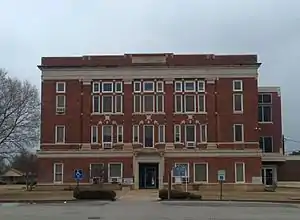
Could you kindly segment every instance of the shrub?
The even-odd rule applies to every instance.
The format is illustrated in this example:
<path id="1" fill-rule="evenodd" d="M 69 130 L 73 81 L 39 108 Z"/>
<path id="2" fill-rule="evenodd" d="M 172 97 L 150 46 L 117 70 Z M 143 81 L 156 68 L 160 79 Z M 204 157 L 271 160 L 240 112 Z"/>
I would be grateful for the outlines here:
<path id="1" fill-rule="evenodd" d="M 188 198 L 190 200 L 202 200 L 202 196 L 200 195 L 191 193 Z"/>
<path id="2" fill-rule="evenodd" d="M 80 200 L 106 200 L 115 201 L 116 199 L 116 195 L 115 191 L 110 190 L 96 189 L 81 189 L 77 187 L 73 190 L 73 197 Z"/>
<path id="3" fill-rule="evenodd" d="M 170 199 L 175 200 L 201 200 L 203 196 L 195 194 L 188 192 L 176 190 L 171 190 L 170 197 Z M 168 199 L 168 191 L 167 189 L 163 189 L 159 191 L 159 197 L 161 200 L 165 200 Z"/>

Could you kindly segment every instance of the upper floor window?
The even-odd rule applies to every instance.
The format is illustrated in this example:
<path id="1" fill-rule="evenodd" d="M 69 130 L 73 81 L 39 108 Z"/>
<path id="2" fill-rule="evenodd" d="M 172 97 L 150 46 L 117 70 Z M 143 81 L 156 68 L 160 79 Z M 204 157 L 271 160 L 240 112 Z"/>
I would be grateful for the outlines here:
<path id="1" fill-rule="evenodd" d="M 156 84 L 156 92 L 164 92 L 164 85 L 163 81 L 157 81 Z"/>
<path id="2" fill-rule="evenodd" d="M 92 85 L 93 93 L 99 93 L 101 91 L 100 87 L 100 83 L 98 82 L 93 82 Z"/>
<path id="3" fill-rule="evenodd" d="M 174 88 L 175 92 L 182 92 L 182 81 L 176 81 L 174 85 Z"/>
<path id="4" fill-rule="evenodd" d="M 56 113 L 61 114 L 65 113 L 66 101 L 66 96 L 64 95 L 57 95 L 56 98 Z"/>
<path id="5" fill-rule="evenodd" d="M 65 126 L 63 125 L 57 125 L 55 128 L 55 143 L 65 143 Z"/>
<path id="6" fill-rule="evenodd" d="M 244 140 L 244 128 L 243 124 L 234 124 L 233 129 L 233 136 L 234 142 L 243 142 Z"/>
<path id="7" fill-rule="evenodd" d="M 236 93 L 238 94 L 233 94 L 233 112 L 236 113 L 242 113 L 243 111 L 243 94 L 242 94 Z"/>
<path id="8" fill-rule="evenodd" d="M 267 152 L 265 153 L 272 152 L 273 152 L 273 138 L 270 136 L 266 136 L 264 137 L 260 137 L 259 142 L 260 150 L 261 148 L 262 152 Z"/>
<path id="9" fill-rule="evenodd" d="M 198 81 L 198 85 L 197 88 L 198 92 L 205 92 L 205 81 Z"/>
<path id="10" fill-rule="evenodd" d="M 258 113 L 259 119 L 258 117 L 259 122 L 272 122 L 272 98 L 271 94 L 259 94 L 258 101 L 259 101 L 258 108 Z"/>
<path id="11" fill-rule="evenodd" d="M 233 80 L 233 91 L 236 92 L 242 92 L 243 90 L 243 81 L 241 80 Z"/>
<path id="12" fill-rule="evenodd" d="M 139 81 L 134 81 L 133 88 L 134 92 L 141 92 L 141 82 Z"/>
<path id="13" fill-rule="evenodd" d="M 56 82 L 56 93 L 65 93 L 66 91 L 66 83 L 64 82 Z"/>
<path id="14" fill-rule="evenodd" d="M 258 100 L 259 104 L 272 104 L 272 95 L 270 94 L 259 94 Z"/>
<path id="15" fill-rule="evenodd" d="M 113 92 L 113 83 L 111 82 L 102 82 L 102 92 L 105 93 L 109 93 Z"/>
<path id="16" fill-rule="evenodd" d="M 154 92 L 154 82 L 150 81 L 144 81 L 143 84 L 143 92 Z"/>
<path id="17" fill-rule="evenodd" d="M 196 91 L 195 87 L 196 87 L 195 81 L 185 81 L 184 84 L 184 91 L 187 92 L 195 92 Z"/>
<path id="18" fill-rule="evenodd" d="M 122 93 L 123 91 L 123 86 L 122 82 L 115 82 L 115 92 L 118 93 Z"/>

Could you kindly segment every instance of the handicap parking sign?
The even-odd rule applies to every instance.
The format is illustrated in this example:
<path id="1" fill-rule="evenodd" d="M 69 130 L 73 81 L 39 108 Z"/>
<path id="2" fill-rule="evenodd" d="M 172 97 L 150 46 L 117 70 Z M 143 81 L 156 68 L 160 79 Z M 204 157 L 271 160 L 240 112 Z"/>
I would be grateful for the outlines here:
<path id="1" fill-rule="evenodd" d="M 82 180 L 83 178 L 83 171 L 80 169 L 76 169 L 74 172 L 74 179 L 78 181 Z"/>
<path id="2" fill-rule="evenodd" d="M 226 171 L 224 170 L 218 170 L 218 181 L 224 182 L 225 181 Z"/>

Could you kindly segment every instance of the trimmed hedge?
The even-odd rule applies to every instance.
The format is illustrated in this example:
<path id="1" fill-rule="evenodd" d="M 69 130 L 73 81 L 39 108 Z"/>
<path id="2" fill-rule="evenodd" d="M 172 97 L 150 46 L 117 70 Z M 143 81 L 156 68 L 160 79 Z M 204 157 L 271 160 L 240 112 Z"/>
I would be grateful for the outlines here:
<path id="1" fill-rule="evenodd" d="M 75 199 L 82 200 L 104 200 L 115 201 L 116 199 L 116 192 L 111 190 L 97 189 L 81 189 L 77 187 L 73 190 L 73 196 Z"/>
<path id="2" fill-rule="evenodd" d="M 176 190 L 171 190 L 170 197 L 170 199 L 175 200 L 201 200 L 202 198 L 202 196 L 200 195 L 198 195 L 188 192 Z M 162 200 L 167 200 L 168 198 L 168 190 L 166 189 L 161 189 L 163 190 L 159 190 L 159 198 Z"/>

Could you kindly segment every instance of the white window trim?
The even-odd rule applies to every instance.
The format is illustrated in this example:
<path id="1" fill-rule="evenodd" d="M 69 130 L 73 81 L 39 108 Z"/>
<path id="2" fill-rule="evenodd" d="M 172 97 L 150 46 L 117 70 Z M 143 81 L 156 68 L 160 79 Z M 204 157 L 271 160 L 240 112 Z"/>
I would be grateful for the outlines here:
<path id="1" fill-rule="evenodd" d="M 198 163 L 194 163 L 193 166 L 193 173 L 194 183 L 208 183 L 208 175 L 209 177 L 208 172 L 208 163 L 206 162 L 196 162 Z M 203 165 L 203 163 L 206 167 L 206 181 L 196 181 L 196 177 L 195 173 L 196 175 L 196 171 L 195 169 L 196 165 Z"/>
<path id="2" fill-rule="evenodd" d="M 114 112 L 114 107 L 113 109 L 114 105 L 114 96 L 112 95 L 103 95 L 102 98 L 101 102 L 102 102 L 101 108 L 102 106 L 101 110 L 103 114 L 110 114 Z M 111 97 L 111 112 L 104 112 L 104 104 L 103 106 L 104 101 L 102 100 L 106 97 Z"/>
<path id="3" fill-rule="evenodd" d="M 125 142 L 124 141 L 124 134 L 123 136 L 124 133 L 123 128 L 124 130 L 123 125 L 117 125 L 117 143 L 121 143 Z M 119 139 L 119 135 L 121 134 L 122 136 L 122 141 L 120 142 Z M 121 133 L 119 131 L 120 127 L 121 129 Z"/>
<path id="4" fill-rule="evenodd" d="M 207 143 L 207 124 L 200 124 L 200 142 L 203 143 Z M 203 141 L 202 133 L 203 127 L 205 131 L 205 133 L 206 141 Z"/>
<path id="5" fill-rule="evenodd" d="M 92 174 L 92 165 L 95 165 L 93 164 L 97 165 L 101 164 L 104 169 L 104 163 L 90 163 L 89 168 L 89 177 L 92 182 L 92 177 L 93 179 Z"/>
<path id="6" fill-rule="evenodd" d="M 112 162 L 108 163 L 108 179 L 113 178 L 119 178 L 123 179 L 123 163 L 121 162 Z M 121 165 L 121 176 L 119 177 L 115 177 L 110 175 L 110 167 L 112 164 L 116 164 Z"/>
<path id="7" fill-rule="evenodd" d="M 259 104 L 258 106 L 262 108 L 262 121 L 259 121 L 258 119 L 258 123 L 261 124 L 269 124 L 273 123 L 273 108 L 271 104 Z M 271 120 L 269 121 L 265 121 L 263 115 L 264 117 L 264 108 L 266 107 L 270 107 L 271 110 L 270 115 Z"/>
<path id="8" fill-rule="evenodd" d="M 66 130 L 64 125 L 56 125 L 55 128 L 55 143 L 59 144 L 64 143 L 65 143 L 66 132 L 64 131 Z M 58 136 L 57 134 L 59 126 L 60 127 L 64 128 L 63 129 L 63 140 L 64 141 L 60 142 L 57 140 Z"/>
<path id="9" fill-rule="evenodd" d="M 103 94 L 104 93 L 113 93 L 114 89 L 114 87 L 113 82 L 102 82 L 101 89 Z M 112 89 L 111 91 L 104 91 L 104 85 L 106 84 L 110 84 Z"/>
<path id="10" fill-rule="evenodd" d="M 206 95 L 204 94 L 199 94 L 197 98 L 198 98 L 198 102 L 197 100 L 198 106 L 198 112 L 201 113 L 206 113 Z M 200 106 L 199 97 L 201 96 L 205 97 L 203 99 L 204 104 L 203 102 L 204 110 L 205 111 L 200 111 Z"/>
<path id="11" fill-rule="evenodd" d="M 115 86 L 114 87 L 115 89 L 115 93 L 122 93 L 123 91 L 123 83 L 118 81 L 119 82 L 115 82 Z M 121 87 L 121 91 L 117 91 L 117 86 L 119 83 Z"/>
<path id="12" fill-rule="evenodd" d="M 235 143 L 243 143 L 244 141 L 244 125 L 242 124 L 234 124 L 233 127 L 233 133 L 234 131 L 233 136 L 234 140 L 232 141 Z M 235 132 L 236 126 L 238 126 L 241 125 L 242 131 L 242 140 L 240 141 L 236 141 L 236 130 Z"/>
<path id="13" fill-rule="evenodd" d="M 102 137 L 101 138 L 102 144 L 112 144 L 113 142 L 113 126 L 111 125 L 102 125 Z M 102 141 L 104 140 L 104 127 L 108 126 L 106 127 L 110 126 L 111 130 L 111 142 L 106 142 Z"/>
<path id="14" fill-rule="evenodd" d="M 197 83 L 197 91 L 200 92 L 205 92 L 206 88 L 205 81 L 203 80 L 199 80 Z M 200 84 L 203 84 L 203 89 L 202 90 L 198 89 L 200 88 Z"/>
<path id="15" fill-rule="evenodd" d="M 184 92 L 196 92 L 196 85 L 195 81 L 184 81 Z M 193 83 L 194 85 L 194 89 L 192 90 L 187 91 L 186 89 L 187 87 L 188 82 L 189 83 Z"/>
<path id="16" fill-rule="evenodd" d="M 154 148 L 155 146 L 155 134 L 154 125 L 149 124 L 151 125 L 145 124 L 147 125 L 143 125 L 143 144 L 144 148 Z M 145 137 L 146 139 L 145 130 L 146 126 L 152 127 L 153 131 L 152 134 L 153 146 L 151 147 L 146 147 L 145 144 Z"/>
<path id="17" fill-rule="evenodd" d="M 66 93 L 66 82 L 56 82 L 56 93 Z M 63 91 L 59 91 L 58 88 L 59 88 L 59 84 L 63 84 L 64 86 L 64 90 Z"/>
<path id="18" fill-rule="evenodd" d="M 189 163 L 185 162 L 182 163 L 178 162 L 174 164 L 176 168 L 177 165 L 187 165 L 187 176 L 185 177 L 189 178 L 190 176 L 190 167 Z M 177 177 L 179 176 L 175 176 L 173 175 L 173 177 Z M 171 173 L 173 174 L 173 172 Z"/>
<path id="19" fill-rule="evenodd" d="M 155 111 L 155 95 L 149 95 L 151 94 L 147 95 L 143 95 L 143 112 L 148 113 L 154 113 Z M 145 97 L 147 96 L 152 96 L 153 103 L 153 107 L 152 111 L 146 111 L 145 108 Z"/>
<path id="20" fill-rule="evenodd" d="M 265 103 L 263 102 L 258 104 L 261 105 L 272 105 L 273 104 L 273 100 L 272 93 L 259 93 L 259 96 L 262 96 L 267 95 L 271 97 L 271 102 L 269 103 Z"/>
<path id="21" fill-rule="evenodd" d="M 235 183 L 245 183 L 245 177 L 246 179 L 245 170 L 245 163 L 243 162 L 235 162 Z M 237 166 L 238 164 L 242 164 L 243 166 L 243 181 L 237 181 Z"/>
<path id="22" fill-rule="evenodd" d="M 53 183 L 56 184 L 63 184 L 64 174 L 64 164 L 62 163 L 54 163 L 53 166 Z M 60 181 L 56 181 L 56 165 L 60 165 L 62 166 L 62 170 L 61 174 L 62 176 L 62 180 Z"/>
<path id="23" fill-rule="evenodd" d="M 234 93 L 233 96 L 233 113 L 243 113 L 244 105 L 243 107 L 244 103 L 243 94 L 239 93 Z M 237 110 L 235 109 L 236 107 L 235 100 L 235 96 L 241 96 L 241 110 Z"/>
<path id="24" fill-rule="evenodd" d="M 133 105 L 134 103 L 133 109 L 133 113 L 141 113 L 142 111 L 142 96 L 140 95 L 134 95 L 133 98 Z M 141 111 L 135 111 L 136 109 L 135 110 L 136 102 L 136 97 L 138 97 L 140 101 L 139 104 L 139 110 Z"/>
<path id="25" fill-rule="evenodd" d="M 100 86 L 100 82 L 93 82 L 92 85 L 92 92 L 95 93 L 100 93 L 101 91 Z M 95 84 L 99 85 L 98 86 L 98 90 L 95 90 Z"/>
<path id="26" fill-rule="evenodd" d="M 195 113 L 196 111 L 196 98 L 197 96 L 193 94 L 188 94 L 190 95 L 184 95 L 184 112 L 190 114 L 191 113 Z M 194 111 L 187 111 L 186 108 L 187 108 L 186 101 L 186 97 L 188 96 L 194 96 Z"/>
<path id="27" fill-rule="evenodd" d="M 158 125 L 158 143 L 161 144 L 165 143 L 165 125 Z M 164 132 L 163 133 L 163 140 L 160 140 L 160 131 Z"/>
<path id="28" fill-rule="evenodd" d="M 174 91 L 177 92 L 182 92 L 183 90 L 183 86 L 182 81 L 175 81 L 174 86 Z M 177 86 L 176 88 L 176 84 L 180 84 L 180 90 L 176 90 Z"/>
<path id="29" fill-rule="evenodd" d="M 151 93 L 155 91 L 155 85 L 153 81 L 143 81 L 143 92 L 146 93 Z M 152 90 L 148 91 L 145 90 L 145 86 L 147 83 L 151 83 L 153 88 Z"/>
<path id="30" fill-rule="evenodd" d="M 164 113 L 165 109 L 164 111 L 164 95 L 156 95 L 156 103 L 155 108 L 156 106 L 156 112 L 159 113 Z M 160 112 L 158 109 L 158 97 L 161 96 L 162 98 L 162 109 Z"/>
<path id="31" fill-rule="evenodd" d="M 194 124 L 186 124 L 184 125 L 185 127 L 184 131 L 185 133 L 185 141 L 186 145 L 188 143 L 196 143 L 196 138 L 197 140 L 196 136 L 197 138 L 196 133 L 196 125 Z M 187 141 L 187 131 L 186 127 L 188 127 L 188 126 L 192 127 L 193 125 L 194 129 L 194 141 Z"/>
<path id="32" fill-rule="evenodd" d="M 234 92 L 243 92 L 243 80 L 233 80 L 233 89 L 232 87 L 233 91 Z M 240 83 L 241 87 L 240 89 L 236 89 L 235 87 L 235 83 Z"/>
<path id="33" fill-rule="evenodd" d="M 141 86 L 142 88 L 141 83 L 140 81 L 134 81 L 133 85 L 133 89 L 135 93 L 141 93 Z M 134 85 L 139 84 L 138 88 L 139 86 L 139 90 L 136 90 L 136 86 Z"/>
<path id="34" fill-rule="evenodd" d="M 114 108 L 116 114 L 117 113 L 123 113 L 123 96 L 121 95 L 117 95 L 113 97 L 115 102 L 114 105 L 115 103 L 115 110 Z M 118 97 L 122 98 L 120 100 L 121 103 L 120 104 L 121 108 L 120 111 L 117 111 L 117 97 Z"/>
<path id="35" fill-rule="evenodd" d="M 164 82 L 162 81 L 157 81 L 156 84 L 156 92 L 164 92 Z M 162 90 L 158 90 L 158 88 L 159 86 L 157 85 L 161 84 L 161 86 Z"/>
<path id="36" fill-rule="evenodd" d="M 139 125 L 133 125 L 132 128 L 132 143 L 137 144 L 139 144 L 140 137 L 139 134 L 140 133 L 139 129 Z M 136 129 L 134 129 L 136 126 L 137 130 L 137 137 L 138 141 L 136 143 L 134 140 L 135 134 L 134 130 Z"/>
<path id="37" fill-rule="evenodd" d="M 274 147 L 273 136 L 261 136 L 259 137 L 263 139 L 263 146 L 262 153 L 273 153 L 274 151 Z M 271 138 L 272 146 L 272 151 L 270 152 L 265 152 L 265 143 L 264 138 Z"/>
<path id="38" fill-rule="evenodd" d="M 100 103 L 101 101 L 101 97 L 98 95 L 93 95 L 92 98 L 92 112 L 95 113 L 100 113 L 101 111 L 101 107 Z M 98 97 L 99 102 L 98 103 L 98 107 L 99 111 L 97 112 L 94 111 L 95 109 L 94 97 Z"/>
<path id="39" fill-rule="evenodd" d="M 182 113 L 183 111 L 183 96 L 181 95 L 175 95 L 174 98 L 175 98 L 174 103 L 175 101 L 175 113 Z M 181 111 L 177 111 L 177 98 L 175 97 L 180 97 L 181 103 L 180 107 L 181 105 Z"/>
<path id="40" fill-rule="evenodd" d="M 91 144 L 98 144 L 99 140 L 98 134 L 99 135 L 98 133 L 99 129 L 98 131 L 98 126 L 96 125 L 92 125 L 91 128 Z M 96 133 L 96 142 L 93 142 L 93 133 L 94 129 L 93 131 L 94 127 L 96 130 L 95 129 Z"/>
<path id="41" fill-rule="evenodd" d="M 181 125 L 174 125 L 173 130 L 174 128 L 174 143 L 175 143 L 178 143 L 176 144 L 181 143 L 182 139 L 181 141 Z M 179 130 L 179 141 L 177 142 L 176 139 L 176 128 L 179 128 L 178 132 Z"/>
<path id="42" fill-rule="evenodd" d="M 65 108 L 66 106 L 66 95 L 62 94 L 58 94 L 60 95 L 56 95 L 56 108 Z M 64 97 L 64 103 L 62 107 L 60 106 L 58 106 L 58 97 L 60 96 Z"/>

